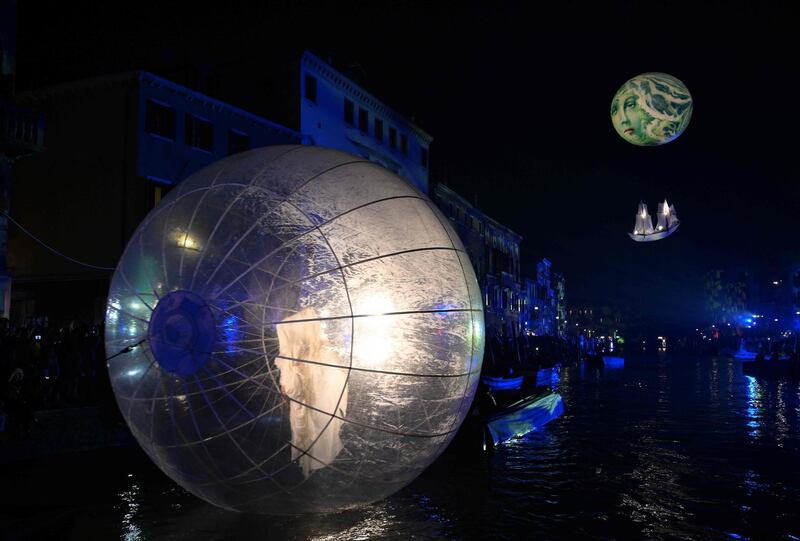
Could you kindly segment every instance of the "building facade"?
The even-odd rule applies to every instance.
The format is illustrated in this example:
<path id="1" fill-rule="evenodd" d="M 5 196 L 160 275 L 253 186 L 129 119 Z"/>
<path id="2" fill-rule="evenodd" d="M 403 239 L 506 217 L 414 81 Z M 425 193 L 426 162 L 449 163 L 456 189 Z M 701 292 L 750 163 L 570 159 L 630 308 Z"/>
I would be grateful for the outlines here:
<path id="1" fill-rule="evenodd" d="M 566 339 L 568 331 L 566 292 L 566 280 L 562 274 L 554 272 L 552 281 L 554 286 L 556 305 L 556 334 L 559 338 Z"/>
<path id="2" fill-rule="evenodd" d="M 146 72 L 130 73 L 67 84 L 17 95 L 18 101 L 45 114 L 48 124 L 43 151 L 36 158 L 17 163 L 12 191 L 13 215 L 47 244 L 76 259 L 101 267 L 114 268 L 128 240 L 144 217 L 174 185 L 192 173 L 228 155 L 259 146 L 302 143 L 303 137 L 297 132 Z M 102 321 L 111 271 L 80 266 L 47 250 L 16 229 L 9 235 L 9 265 L 14 276 L 12 317 L 16 320 L 42 314 Z"/>
<path id="3" fill-rule="evenodd" d="M 537 316 L 532 322 L 533 327 L 536 335 L 542 335 L 555 336 L 557 332 L 556 319 L 557 315 L 556 311 L 557 307 L 556 300 L 555 291 L 552 285 L 552 264 L 548 259 L 544 258 L 537 263 L 536 270 L 535 302 L 539 309 L 535 312 Z"/>
<path id="4" fill-rule="evenodd" d="M 16 52 L 16 9 L 17 5 L 16 1 L 2 0 L 0 4 L 0 318 L 10 317 L 12 278 L 12 274 L 9 270 L 7 253 L 9 224 L 8 213 L 13 210 L 11 200 L 12 177 L 14 165 L 19 160 L 43 151 L 44 129 L 44 117 L 42 113 L 17 102 L 15 98 Z"/>
<path id="5" fill-rule="evenodd" d="M 433 138 L 420 128 L 399 114 L 326 62 L 306 50 L 300 62 L 300 131 L 311 139 L 312 144 L 336 149 L 356 155 L 380 164 L 408 181 L 423 193 L 428 193 L 429 146 Z"/>
<path id="6" fill-rule="evenodd" d="M 455 192 L 442 184 L 436 184 L 433 193 L 433 200 L 449 220 L 461 239 L 473 265 L 483 296 L 487 337 L 497 333 L 506 336 L 514 336 L 519 334 L 524 326 L 524 315 L 530 303 L 520 275 L 520 252 L 521 236 L 483 213 Z"/>
<path id="7" fill-rule="evenodd" d="M 586 340 L 600 336 L 617 338 L 623 335 L 627 329 L 626 319 L 620 310 L 607 305 L 603 306 L 579 305 L 567 308 L 567 319 L 569 323 L 566 327 L 570 335 L 578 337 L 583 336 Z"/>

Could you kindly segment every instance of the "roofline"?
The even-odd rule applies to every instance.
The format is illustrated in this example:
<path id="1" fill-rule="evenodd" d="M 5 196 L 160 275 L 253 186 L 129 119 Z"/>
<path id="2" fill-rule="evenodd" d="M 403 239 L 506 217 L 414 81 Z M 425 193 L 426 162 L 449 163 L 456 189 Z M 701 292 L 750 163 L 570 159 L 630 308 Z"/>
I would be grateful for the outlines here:
<path id="1" fill-rule="evenodd" d="M 484 213 L 457 193 L 445 185 L 437 182 L 434 187 L 434 191 L 440 189 L 444 190 L 445 192 L 459 200 L 464 205 L 472 209 L 491 225 L 508 233 L 518 238 L 520 242 L 523 240 L 523 236 L 497 221 Z"/>
<path id="2" fill-rule="evenodd" d="M 279 131 L 288 132 L 302 140 L 302 133 L 249 112 L 245 110 L 168 80 L 147 71 L 140 70 L 74 81 L 16 94 L 15 100 L 21 103 L 29 103 L 61 95 L 78 93 L 100 87 L 134 82 L 151 86 L 167 88 L 173 92 L 183 95 L 191 101 L 198 101 L 209 107 L 238 116 L 255 123 L 268 126 Z"/>
<path id="3" fill-rule="evenodd" d="M 109 86 L 133 81 L 137 79 L 140 72 L 136 71 L 130 71 L 121 73 L 66 82 L 22 92 L 18 92 L 15 96 L 15 100 L 22 103 L 40 100 L 59 95 L 74 93 L 100 86 Z"/>
<path id="4" fill-rule="evenodd" d="M 410 127 L 413 132 L 429 144 L 433 141 L 433 137 L 415 123 L 410 121 L 406 117 L 387 105 L 361 86 L 353 81 L 327 62 L 312 53 L 308 50 L 304 50 L 301 61 L 304 64 L 311 60 L 320 64 L 332 71 L 337 73 L 341 78 L 346 80 L 357 91 L 362 93 L 367 97 L 367 101 L 372 101 L 375 108 L 379 109 L 383 109 L 384 116 L 399 119 Z M 323 71 L 322 74 L 327 76 L 327 80 L 341 89 L 342 85 Z"/>
<path id="5" fill-rule="evenodd" d="M 181 94 L 193 101 L 200 101 L 206 106 L 220 111 L 234 114 L 252 122 L 260 124 L 265 124 L 274 129 L 286 132 L 290 132 L 300 140 L 303 138 L 303 134 L 285 126 L 281 125 L 266 118 L 256 115 L 245 110 L 222 101 L 211 97 L 145 71 L 140 71 L 139 74 L 141 84 L 147 84 L 151 86 L 160 86 L 168 88 L 174 92 Z"/>

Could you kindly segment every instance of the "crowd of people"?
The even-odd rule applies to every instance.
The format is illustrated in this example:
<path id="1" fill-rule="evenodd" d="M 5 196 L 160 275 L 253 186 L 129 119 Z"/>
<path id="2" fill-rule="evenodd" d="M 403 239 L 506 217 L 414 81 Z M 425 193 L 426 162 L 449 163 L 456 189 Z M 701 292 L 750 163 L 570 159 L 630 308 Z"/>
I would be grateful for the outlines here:
<path id="1" fill-rule="evenodd" d="M 6 319 L 0 319 L 0 432 L 11 438 L 25 438 L 36 424 L 34 412 L 38 410 L 96 404 L 106 399 L 110 391 L 110 384 L 107 376 L 102 325 L 85 325 L 76 319 L 55 325 L 45 317 L 27 320 L 23 325 L 13 325 Z"/>

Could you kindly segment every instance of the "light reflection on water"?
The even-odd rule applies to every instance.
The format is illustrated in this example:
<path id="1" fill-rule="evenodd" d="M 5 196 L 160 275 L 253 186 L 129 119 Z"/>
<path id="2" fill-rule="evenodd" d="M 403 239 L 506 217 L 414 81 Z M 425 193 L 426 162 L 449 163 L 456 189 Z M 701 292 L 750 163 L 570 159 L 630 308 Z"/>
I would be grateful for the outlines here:
<path id="1" fill-rule="evenodd" d="M 759 429 L 761 425 L 759 421 L 760 415 L 759 410 L 761 406 L 761 388 L 756 378 L 752 376 L 746 375 L 747 385 L 747 416 L 749 420 L 746 425 L 753 430 L 749 431 L 748 435 L 753 438 L 758 438 L 760 434 Z"/>
<path id="2" fill-rule="evenodd" d="M 363 508 L 330 515 L 295 518 L 250 516 L 228 512 L 205 504 L 173 484 L 137 450 L 91 465 L 100 472 L 80 480 L 93 498 L 79 509 L 92 518 L 72 521 L 72 538 L 170 539 L 311 539 L 319 541 L 361 539 L 698 539 L 800 539 L 800 383 L 795 380 L 761 380 L 742 375 L 741 364 L 733 360 L 681 358 L 673 355 L 628 360 L 620 370 L 598 370 L 580 366 L 563 368 L 551 380 L 563 397 L 566 413 L 546 427 L 488 457 L 447 454 L 412 484 L 390 499 Z M 43 471 L 44 479 L 67 475 L 63 472 Z M 75 480 L 63 479 L 57 485 L 75 484 Z"/>
<path id="3" fill-rule="evenodd" d="M 128 474 L 128 478 L 131 480 L 129 489 L 122 492 L 118 495 L 121 501 L 121 508 L 123 513 L 122 520 L 122 538 L 126 541 L 140 541 L 142 532 L 141 528 L 136 523 L 136 517 L 139 506 L 139 487 L 133 479 L 133 474 Z"/>
<path id="4" fill-rule="evenodd" d="M 583 366 L 562 368 L 552 382 L 563 396 L 568 412 L 546 428 L 495 453 L 486 463 L 447 456 L 407 489 L 391 499 L 360 510 L 315 519 L 310 527 L 292 519 L 283 519 L 272 530 L 277 537 L 294 537 L 324 540 L 422 537 L 427 538 L 515 538 L 538 535 L 550 539 L 613 538 L 758 538 L 771 529 L 779 536 L 800 535 L 800 516 L 794 505 L 800 497 L 800 481 L 791 459 L 800 459 L 798 416 L 786 414 L 797 409 L 800 389 L 796 383 L 761 381 L 743 376 L 739 363 L 725 359 L 680 359 L 660 357 L 627 362 L 624 370 L 595 370 Z"/>

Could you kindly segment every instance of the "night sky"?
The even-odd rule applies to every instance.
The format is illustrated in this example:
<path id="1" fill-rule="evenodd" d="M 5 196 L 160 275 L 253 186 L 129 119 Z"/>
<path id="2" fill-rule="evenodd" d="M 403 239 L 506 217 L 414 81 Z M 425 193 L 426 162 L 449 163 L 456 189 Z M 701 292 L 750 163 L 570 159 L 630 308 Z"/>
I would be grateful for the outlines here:
<path id="1" fill-rule="evenodd" d="M 557 7 L 531 2 L 494 7 L 416 4 L 407 2 L 315 5 L 307 2 L 278 3 L 252 8 L 221 3 L 209 10 L 196 3 L 166 7 L 150 2 L 135 2 L 125 9 L 66 2 L 53 7 L 22 2 L 19 9 L 18 90 L 131 69 L 147 69 L 168 77 L 171 70 L 187 63 L 224 74 L 213 96 L 274 119 L 263 87 L 283 84 L 266 69 L 268 58 L 297 57 L 306 47 L 340 68 L 358 62 L 364 87 L 432 134 L 432 181 L 442 181 L 523 236 L 523 272 L 535 275 L 535 260 L 546 255 L 565 276 L 570 303 L 624 304 L 645 315 L 659 329 L 694 325 L 703 318 L 703 275 L 707 270 L 735 265 L 766 273 L 800 255 L 796 225 L 800 212 L 800 105 L 800 55 L 798 19 L 786 9 L 760 3 L 699 3 L 625 2 L 590 7 L 581 3 L 559 2 Z M 649 71 L 668 72 L 685 82 L 694 97 L 694 115 L 685 133 L 673 143 L 653 148 L 636 147 L 622 140 L 612 128 L 609 112 L 612 95 L 630 76 Z M 628 238 L 640 198 L 653 210 L 664 197 L 674 204 L 682 223 L 677 233 L 658 243 L 635 243 Z"/>

